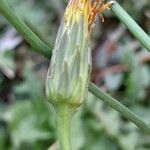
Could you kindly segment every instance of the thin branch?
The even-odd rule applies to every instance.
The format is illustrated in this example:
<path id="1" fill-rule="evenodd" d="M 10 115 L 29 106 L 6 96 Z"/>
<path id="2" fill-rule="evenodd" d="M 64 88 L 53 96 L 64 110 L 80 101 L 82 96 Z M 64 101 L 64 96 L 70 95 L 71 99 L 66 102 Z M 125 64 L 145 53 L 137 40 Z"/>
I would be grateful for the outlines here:
<path id="1" fill-rule="evenodd" d="M 145 133 L 146 133 L 150 135 L 150 127 L 142 120 L 132 112 L 126 107 L 118 101 L 117 100 L 113 98 L 109 95 L 98 88 L 97 86 L 90 82 L 89 87 L 89 92 L 90 92 L 101 100 L 107 104 L 111 106 L 119 112 L 125 117 L 131 121 Z"/>
<path id="2" fill-rule="evenodd" d="M 50 54 L 51 49 L 35 35 L 27 25 L 16 15 L 14 11 L 12 11 L 10 7 L 7 4 L 5 0 L 0 0 L 0 13 L 8 20 L 10 24 L 14 26 L 17 31 L 22 35 L 23 35 L 24 39 L 27 40 L 34 49 L 36 51 L 39 53 L 40 53 L 46 57 L 49 57 L 50 59 L 51 52 Z"/>
<path id="3" fill-rule="evenodd" d="M 150 50 L 150 36 L 148 36 L 145 32 L 133 19 L 119 4 L 115 1 L 116 2 L 112 5 L 111 9 L 116 16 L 116 17 L 120 19 L 120 21 L 126 25 L 126 26 L 130 31 L 143 45 L 149 52 Z"/>

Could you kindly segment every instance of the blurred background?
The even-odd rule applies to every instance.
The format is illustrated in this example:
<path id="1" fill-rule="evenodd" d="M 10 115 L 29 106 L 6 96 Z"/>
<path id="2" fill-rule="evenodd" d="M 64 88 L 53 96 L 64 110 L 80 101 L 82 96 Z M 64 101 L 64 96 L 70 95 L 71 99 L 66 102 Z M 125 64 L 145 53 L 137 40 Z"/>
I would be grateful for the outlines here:
<path id="1" fill-rule="evenodd" d="M 47 101 L 44 90 L 46 74 L 49 64 L 49 60 L 34 52 L 31 47 L 15 29 L 0 15 L 0 150 L 58 150 L 56 126 L 56 115 L 52 106 Z M 99 19 L 93 33 L 92 39 L 93 59 L 93 68 L 91 77 L 91 81 L 97 85 L 103 90 L 107 92 L 129 108 L 148 124 L 150 124 L 150 54 L 146 50 L 131 34 L 119 20 L 115 17 L 111 11 L 106 11 L 104 24 Z M 132 123 L 123 117 L 116 111 L 102 102 L 92 95 L 88 94 L 86 102 L 80 111 L 76 115 L 72 124 L 72 140 L 73 150 L 150 150 L 150 137 L 144 134 Z M 6 0 L 11 7 L 40 38 L 52 48 L 55 41 L 56 35 L 67 1 L 68 0 Z M 149 35 L 150 33 L 150 0 L 144 0 L 140 1 L 134 0 L 117 0 L 123 7 L 138 23 Z"/>

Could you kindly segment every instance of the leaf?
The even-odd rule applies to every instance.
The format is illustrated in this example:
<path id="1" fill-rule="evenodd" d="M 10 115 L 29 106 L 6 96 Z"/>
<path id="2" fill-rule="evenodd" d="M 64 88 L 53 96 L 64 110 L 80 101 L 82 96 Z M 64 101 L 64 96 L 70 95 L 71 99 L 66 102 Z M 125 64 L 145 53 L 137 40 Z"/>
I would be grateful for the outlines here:
<path id="1" fill-rule="evenodd" d="M 8 126 L 11 137 L 11 140 L 14 148 L 18 148 L 24 143 L 26 143 L 30 145 L 34 145 L 36 142 L 43 141 L 49 141 L 49 140 L 54 138 L 56 133 L 55 132 L 54 127 L 55 129 L 54 122 L 54 118 L 50 116 L 53 114 L 43 102 L 38 100 L 38 101 L 33 103 L 30 101 L 26 100 L 26 101 L 16 103 L 9 108 L 4 115 L 4 118 L 3 118 L 8 124 L 9 122 L 9 126 Z"/>

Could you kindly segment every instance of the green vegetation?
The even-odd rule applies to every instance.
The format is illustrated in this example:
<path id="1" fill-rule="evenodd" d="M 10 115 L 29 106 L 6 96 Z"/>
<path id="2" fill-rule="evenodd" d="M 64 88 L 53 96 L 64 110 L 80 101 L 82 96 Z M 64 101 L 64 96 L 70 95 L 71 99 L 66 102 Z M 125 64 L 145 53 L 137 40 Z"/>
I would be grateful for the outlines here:
<path id="1" fill-rule="evenodd" d="M 30 56 L 34 55 L 23 49 L 29 49 L 22 39 L 13 47 L 9 47 L 5 46 L 3 51 L 0 51 L 0 67 L 2 71 L 0 82 L 0 91 L 2 102 L 0 106 L 0 116 L 1 124 L 0 132 L 2 133 L 0 136 L 0 149 L 7 149 L 8 146 L 14 149 L 41 149 L 45 149 L 54 144 L 55 146 L 56 138 L 55 128 L 56 126 L 55 117 L 56 117 L 53 111 L 49 112 L 48 104 L 43 103 L 44 98 L 44 73 L 40 74 L 42 69 L 41 65 L 44 60 L 46 67 L 46 60 L 40 58 L 40 62 L 30 61 L 34 59 L 29 58 L 19 59 L 21 57 L 25 57 L 24 53 Z M 91 83 L 89 87 L 91 92 L 105 102 L 110 104 L 124 116 L 132 121 L 146 133 L 150 131 L 149 126 L 142 121 L 143 120 L 148 124 L 150 120 L 149 115 L 149 95 L 148 90 L 150 82 L 149 75 L 149 67 L 148 54 L 145 49 L 132 40 L 128 33 L 122 31 L 123 36 L 122 40 L 116 39 L 106 38 L 105 42 L 111 42 L 111 40 L 117 44 L 115 52 L 109 52 L 111 57 L 108 62 L 98 62 L 96 63 L 106 66 L 101 68 L 109 69 L 108 65 L 113 66 L 113 61 L 117 64 L 126 66 L 124 70 L 121 66 L 121 73 L 108 73 L 104 74 L 102 81 L 105 81 L 104 87 L 113 95 L 132 110 L 137 116 L 135 115 L 118 102 L 113 102 L 113 98 L 101 91 Z M 103 105 L 103 103 L 94 101 L 97 98 L 90 95 L 82 111 L 77 115 L 75 122 L 76 122 L 73 135 L 73 141 L 74 149 L 111 149 L 132 149 L 149 149 L 150 143 L 148 135 L 144 134 L 122 117 L 115 111 L 109 107 Z M 35 18 L 40 16 L 39 14 L 36 16 L 40 5 L 50 11 L 54 10 L 51 5 L 47 8 L 48 1 L 41 2 L 37 2 L 35 11 L 32 19 L 29 16 L 21 16 L 22 9 L 26 10 L 28 5 L 31 5 L 29 1 L 19 3 L 15 0 L 10 2 L 24 21 L 24 22 L 14 16 L 13 13 L 5 3 L 1 0 L 0 11 L 10 23 L 16 27 L 16 28 L 33 47 L 38 52 L 49 58 L 49 48 L 41 41 L 53 41 L 53 34 L 55 33 L 56 24 L 51 24 L 51 28 L 55 30 L 50 32 L 46 25 L 46 21 L 44 29 L 36 28 L 37 22 L 40 27 L 41 19 L 31 20 Z M 127 27 L 134 32 L 134 34 L 142 43 L 149 51 L 149 38 L 141 28 L 130 18 Z M 120 19 L 119 12 L 123 11 L 117 3 L 112 9 Z M 8 24 L 1 18 L 1 22 L 0 27 L 3 31 L 5 26 Z M 38 36 L 38 37 L 23 23 L 26 22 Z M 96 80 L 98 75 L 93 71 L 93 81 Z M 149 5 L 149 1 L 144 1 L 142 7 Z M 139 21 L 143 22 L 140 17 L 140 9 L 138 6 L 137 8 L 139 15 Z M 96 45 L 98 45 L 98 35 L 95 34 L 95 43 L 97 41 Z M 106 36 L 110 35 L 107 31 L 111 32 L 106 27 Z M 56 12 L 52 12 L 51 15 L 54 15 L 52 18 L 53 21 Z M 40 33 L 45 32 L 44 39 Z M 112 29 L 111 33 L 112 37 L 115 34 Z M 113 56 L 117 59 L 117 63 L 113 60 Z M 116 84 L 115 81 L 119 83 L 114 87 L 110 86 Z M 33 13 L 32 6 L 29 12 Z M 50 33 L 46 35 L 45 29 Z M 101 45 L 102 49 L 107 49 L 105 47 Z M 17 48 L 16 52 L 11 50 Z M 106 54 L 100 57 L 107 57 Z M 124 140 L 127 138 L 131 140 L 128 141 Z M 41 11 L 41 16 L 45 13 Z M 127 23 L 125 19 L 122 23 Z M 134 1 L 129 3 L 131 6 Z M 121 19 L 126 17 L 124 14 Z M 119 50 L 124 51 L 120 54 Z M 107 18 L 111 18 L 109 14 Z M 118 32 L 120 26 L 118 24 Z M 37 60 L 39 56 L 35 56 Z M 56 4 L 55 6 L 61 7 Z M 41 77 L 42 81 L 38 78 Z M 34 22 L 28 22 L 32 20 Z M 0 34 L 4 34 L 2 31 Z M 52 37 L 48 37 L 50 34 Z M 47 38 L 52 38 L 48 40 Z"/>

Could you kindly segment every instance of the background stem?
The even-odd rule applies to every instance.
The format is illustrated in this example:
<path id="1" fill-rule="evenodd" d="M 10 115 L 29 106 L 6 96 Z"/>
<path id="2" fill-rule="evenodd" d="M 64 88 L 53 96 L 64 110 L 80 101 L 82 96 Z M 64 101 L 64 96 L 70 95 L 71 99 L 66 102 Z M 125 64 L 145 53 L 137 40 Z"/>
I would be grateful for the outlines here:
<path id="1" fill-rule="evenodd" d="M 18 32 L 22 34 L 25 40 L 27 40 L 34 49 L 36 51 L 40 53 L 46 57 L 49 57 L 50 59 L 51 54 L 51 52 L 50 54 L 51 49 L 35 35 L 31 30 L 11 9 L 7 4 L 5 0 L 0 0 L 0 13 L 15 27 Z"/>
<path id="2" fill-rule="evenodd" d="M 118 18 L 122 21 L 121 22 L 125 24 L 130 31 L 143 45 L 149 52 L 150 50 L 150 36 L 148 36 L 140 26 L 135 22 L 131 16 L 129 16 L 129 14 L 115 1 L 116 2 L 112 5 L 111 9 L 113 12 L 117 17 Z"/>
<path id="3" fill-rule="evenodd" d="M 150 127 L 146 124 L 137 116 L 122 104 L 118 101 L 113 98 L 106 93 L 102 91 L 96 86 L 92 83 L 90 83 L 89 87 L 89 91 L 94 95 L 100 99 L 104 102 L 111 106 L 115 109 L 122 114 L 122 115 L 130 120 L 145 133 L 149 134 L 150 136 Z"/>
<path id="4" fill-rule="evenodd" d="M 72 115 L 73 115 L 68 105 L 64 104 L 60 104 L 57 110 L 58 121 L 57 119 L 58 123 L 58 136 L 60 144 L 60 150 L 71 150 L 71 146 L 70 131 L 70 126 Z"/>

